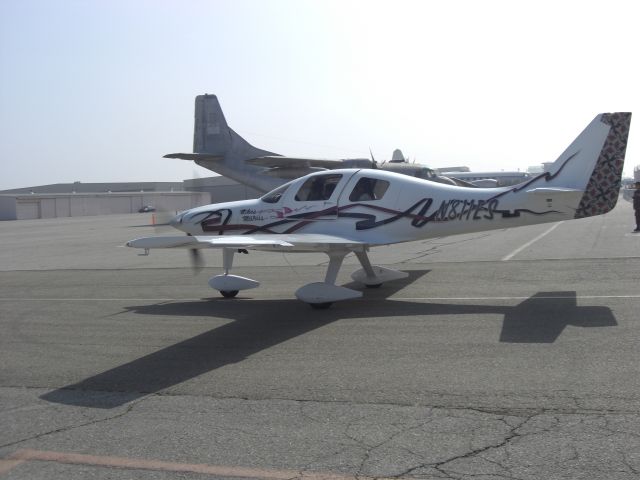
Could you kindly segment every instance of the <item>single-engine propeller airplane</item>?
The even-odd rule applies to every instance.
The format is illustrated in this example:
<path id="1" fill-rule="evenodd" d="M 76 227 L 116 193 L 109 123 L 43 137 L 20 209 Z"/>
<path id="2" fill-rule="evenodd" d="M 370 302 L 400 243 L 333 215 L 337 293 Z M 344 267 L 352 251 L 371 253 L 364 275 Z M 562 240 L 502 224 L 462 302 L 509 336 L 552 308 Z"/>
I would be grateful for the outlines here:
<path id="1" fill-rule="evenodd" d="M 582 218 L 607 213 L 615 206 L 618 198 L 632 113 L 604 113 L 597 116 L 546 172 L 515 186 L 480 189 L 441 184 L 391 172 L 371 169 L 342 169 L 316 172 L 291 181 L 257 199 L 208 205 L 181 212 L 169 223 L 187 235 L 140 238 L 127 242 L 127 246 L 144 249 L 146 253 L 155 248 L 189 248 L 194 259 L 199 258 L 199 249 L 222 248 L 224 273 L 211 278 L 208 284 L 226 297 L 234 297 L 239 291 L 260 286 L 258 281 L 230 274 L 234 253 L 252 250 L 287 252 L 324 252 L 329 256 L 329 262 L 324 281 L 304 285 L 295 292 L 297 298 L 315 308 L 328 308 L 333 302 L 361 297 L 363 292 L 336 285 L 336 278 L 345 256 L 353 251 L 362 267 L 350 276 L 367 287 L 376 287 L 386 282 L 406 277 L 407 273 L 371 264 L 368 253 L 371 247 L 444 236 Z"/>

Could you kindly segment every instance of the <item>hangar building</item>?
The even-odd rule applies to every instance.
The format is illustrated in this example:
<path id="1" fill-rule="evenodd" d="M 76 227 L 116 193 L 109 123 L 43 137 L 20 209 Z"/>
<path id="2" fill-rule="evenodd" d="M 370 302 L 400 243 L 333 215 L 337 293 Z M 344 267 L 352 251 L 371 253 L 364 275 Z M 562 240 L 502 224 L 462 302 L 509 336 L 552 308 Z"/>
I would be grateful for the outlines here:
<path id="1" fill-rule="evenodd" d="M 182 181 L 178 182 L 85 183 L 78 182 L 63 184 L 53 184 L 0 191 L 0 220 L 14 220 L 111 214 L 134 213 L 144 206 L 152 206 L 159 210 L 178 211 L 208 204 L 257 197 L 261 193 L 221 176 Z"/>

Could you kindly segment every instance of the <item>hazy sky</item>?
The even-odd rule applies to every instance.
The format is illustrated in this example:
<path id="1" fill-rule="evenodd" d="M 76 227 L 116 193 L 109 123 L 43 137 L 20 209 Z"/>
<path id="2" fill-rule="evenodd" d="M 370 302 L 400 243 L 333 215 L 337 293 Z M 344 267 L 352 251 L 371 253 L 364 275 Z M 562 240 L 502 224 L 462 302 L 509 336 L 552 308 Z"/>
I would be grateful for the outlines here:
<path id="1" fill-rule="evenodd" d="M 388 158 L 397 146 L 412 160 L 434 166 L 467 165 L 473 169 L 516 169 L 554 160 L 598 112 L 631 111 L 640 114 L 640 30 L 634 1 L 422 1 L 418 2 L 328 1 L 67 1 L 0 0 L 0 189 L 73 181 L 177 181 L 210 172 L 189 162 L 161 158 L 166 153 L 192 151 L 193 97 L 205 93 L 217 93 L 229 124 L 254 145 L 283 154 L 336 158 L 368 156 L 370 147 L 377 160 Z M 635 131 L 640 117 L 633 119 L 625 169 L 628 175 L 640 161 Z"/>

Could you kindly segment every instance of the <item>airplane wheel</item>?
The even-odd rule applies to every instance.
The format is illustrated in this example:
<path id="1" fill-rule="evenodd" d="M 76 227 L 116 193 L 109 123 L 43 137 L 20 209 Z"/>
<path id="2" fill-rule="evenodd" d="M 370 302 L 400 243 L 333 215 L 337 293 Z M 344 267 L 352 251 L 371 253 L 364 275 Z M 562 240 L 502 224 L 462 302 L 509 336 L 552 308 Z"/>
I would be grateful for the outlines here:
<path id="1" fill-rule="evenodd" d="M 381 283 L 377 284 L 365 284 L 366 288 L 370 288 L 373 289 L 378 288 L 383 284 Z"/>
<path id="2" fill-rule="evenodd" d="M 321 303 L 312 303 L 308 304 L 314 309 L 318 309 L 319 310 L 323 309 L 327 309 L 331 306 L 333 302 L 325 302 Z"/>
<path id="3" fill-rule="evenodd" d="M 224 298 L 232 298 L 236 296 L 237 295 L 239 291 L 237 290 L 221 290 L 220 292 Z"/>

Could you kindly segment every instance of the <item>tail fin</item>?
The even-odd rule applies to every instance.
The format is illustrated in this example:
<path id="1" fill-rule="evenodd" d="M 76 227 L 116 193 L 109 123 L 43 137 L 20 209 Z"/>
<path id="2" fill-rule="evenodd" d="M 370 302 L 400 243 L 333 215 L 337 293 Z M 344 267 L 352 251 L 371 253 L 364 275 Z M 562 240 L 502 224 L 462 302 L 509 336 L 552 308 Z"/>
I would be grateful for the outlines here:
<path id="1" fill-rule="evenodd" d="M 395 163 L 406 162 L 406 160 L 401 150 L 399 149 L 395 149 L 392 154 L 392 158 L 389 162 Z"/>
<path id="2" fill-rule="evenodd" d="M 273 153 L 253 147 L 228 126 L 216 95 L 198 95 L 195 100 L 195 116 L 193 152 L 207 154 L 221 157 L 225 163 L 233 163 L 266 155 L 274 155 Z"/>
<path id="3" fill-rule="evenodd" d="M 216 96 L 207 94 L 197 96 L 195 100 L 195 112 L 193 153 L 173 153 L 164 155 L 164 158 L 175 158 L 194 161 L 198 165 L 262 192 L 268 191 L 283 183 L 278 179 L 261 175 L 265 167 L 251 164 L 247 161 L 254 159 L 278 154 L 254 147 L 235 132 L 229 127 Z"/>
<path id="4" fill-rule="evenodd" d="M 615 207 L 619 193 L 631 118 L 631 113 L 604 113 L 597 116 L 551 166 L 545 177 L 550 185 L 580 190 L 584 192 L 576 210 L 575 218 L 582 218 L 607 213 Z"/>
<path id="5" fill-rule="evenodd" d="M 207 94 L 197 96 L 195 100 L 195 117 L 194 128 L 193 153 L 208 153 L 221 156 L 225 154 L 229 149 L 230 139 L 228 126 L 220 105 L 216 96 Z"/>

